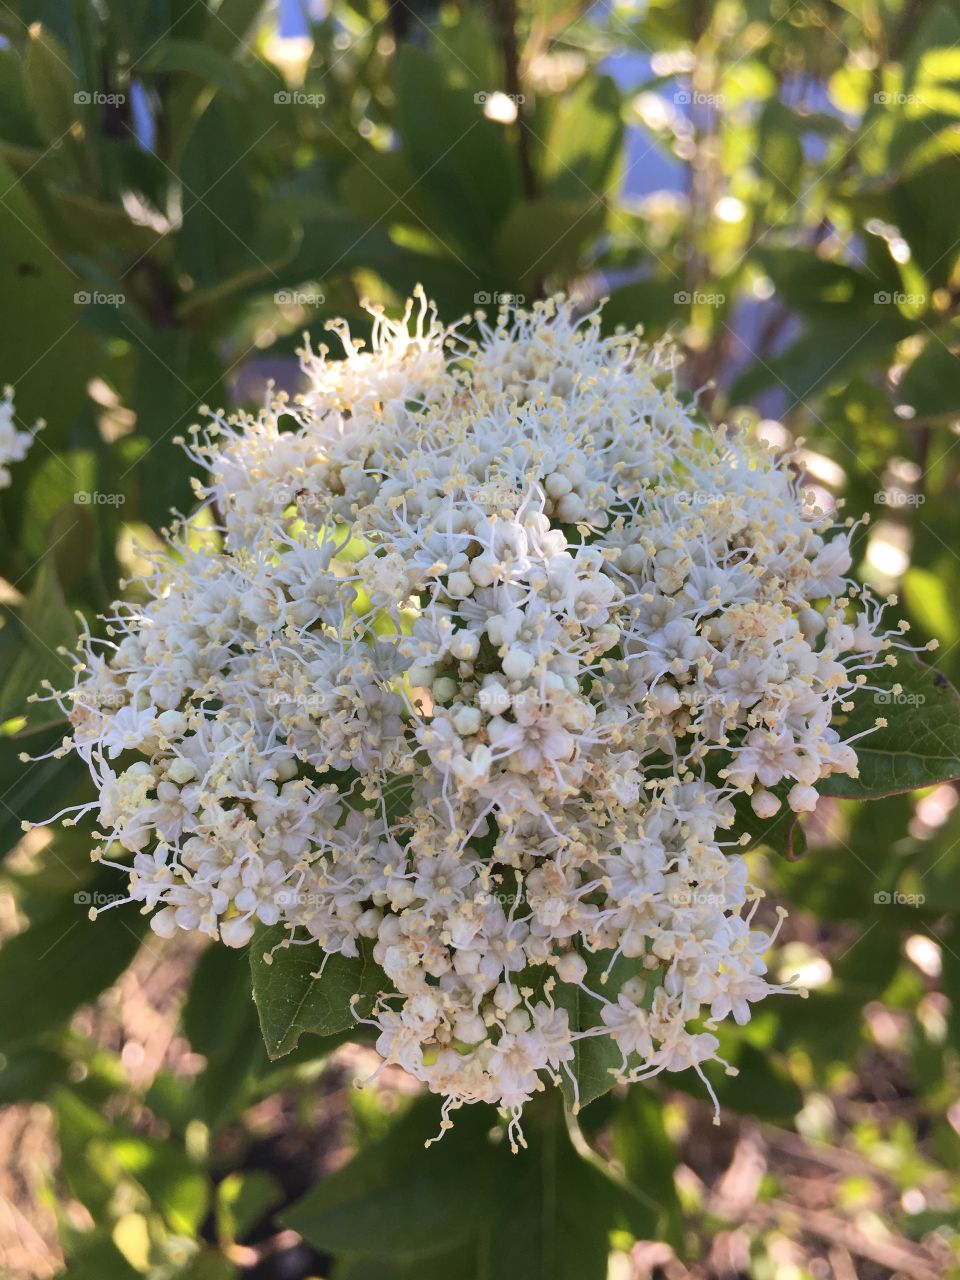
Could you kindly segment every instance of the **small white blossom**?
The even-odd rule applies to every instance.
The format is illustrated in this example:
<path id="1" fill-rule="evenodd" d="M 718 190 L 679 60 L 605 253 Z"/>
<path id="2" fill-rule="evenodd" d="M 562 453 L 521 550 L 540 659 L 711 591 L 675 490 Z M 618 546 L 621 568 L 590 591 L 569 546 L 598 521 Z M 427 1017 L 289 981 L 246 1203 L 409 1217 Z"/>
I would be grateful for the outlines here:
<path id="1" fill-rule="evenodd" d="M 36 433 L 43 427 L 44 423 L 39 421 L 31 430 L 17 430 L 13 400 L 14 396 L 13 387 L 6 386 L 0 402 L 0 489 L 10 487 L 12 479 L 8 464 L 24 460 L 33 442 Z"/>

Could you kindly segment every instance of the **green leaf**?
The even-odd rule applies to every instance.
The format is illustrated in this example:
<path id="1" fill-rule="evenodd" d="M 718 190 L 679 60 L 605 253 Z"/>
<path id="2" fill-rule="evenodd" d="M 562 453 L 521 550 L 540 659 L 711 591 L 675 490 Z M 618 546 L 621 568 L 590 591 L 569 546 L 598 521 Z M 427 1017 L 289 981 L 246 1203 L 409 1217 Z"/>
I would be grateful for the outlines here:
<path id="1" fill-rule="evenodd" d="M 207 43 L 213 48 L 226 53 L 244 42 L 252 33 L 254 25 L 264 7 L 264 0 L 223 0 L 212 15 L 207 34 Z"/>
<path id="2" fill-rule="evenodd" d="M 60 898 L 56 905 L 33 921 L 26 930 L 5 942 L 0 952 L 0 1044 L 4 1051 L 61 1025 L 82 1004 L 90 1000 L 111 985 L 125 969 L 138 950 L 146 922 L 138 913 L 117 911 L 104 919 L 92 921 L 87 917 L 91 905 L 118 891 L 118 874 L 112 870 L 102 874 L 74 894 Z"/>
<path id="3" fill-rule="evenodd" d="M 218 1239 L 222 1242 L 233 1243 L 242 1239 L 259 1220 L 284 1197 L 284 1190 L 273 1176 L 260 1170 L 247 1173 L 235 1171 L 227 1175 L 216 1189 L 215 1212 Z"/>
<path id="4" fill-rule="evenodd" d="M 471 92 L 505 90 L 503 54 L 499 46 L 500 32 L 491 20 L 494 11 L 483 6 L 460 8 L 456 24 L 444 25 L 442 36 L 442 50 L 453 58 L 458 80 L 470 87 Z"/>
<path id="5" fill-rule="evenodd" d="M 789 1125 L 804 1103 L 803 1094 L 780 1059 L 766 1047 L 762 1050 L 749 1043 L 737 1044 L 733 1035 L 721 1043 L 721 1054 L 731 1045 L 730 1052 L 738 1074 L 732 1076 L 722 1075 L 715 1086 L 721 1108 L 731 1110 L 741 1115 L 754 1116 Z M 692 1072 L 687 1072 L 691 1093 L 702 1098 L 704 1093 L 702 1082 Z M 791 1010 L 781 1011 L 781 1016 L 790 1017 Z"/>
<path id="6" fill-rule="evenodd" d="M 122 440 L 126 455 L 121 469 L 128 496 L 125 518 L 134 518 L 130 508 L 156 529 L 169 523 L 171 507 L 190 509 L 192 501 L 189 479 L 194 469 L 186 453 L 172 441 L 196 421 L 201 403 L 223 404 L 222 363 L 195 332 L 182 328 L 154 331 L 136 344 L 138 356 L 133 402 L 137 417 L 137 434 Z"/>
<path id="7" fill-rule="evenodd" d="M 602 328 L 605 333 L 611 333 L 619 324 L 630 330 L 639 324 L 643 326 L 644 336 L 648 338 L 660 336 L 678 312 L 678 305 L 674 299 L 678 291 L 676 281 L 646 280 L 614 289 L 601 315 Z"/>
<path id="8" fill-rule="evenodd" d="M 325 956 L 318 944 L 286 945 L 289 935 L 282 925 L 259 930 L 250 946 L 250 963 L 254 996 L 264 1042 L 270 1059 L 279 1058 L 293 1050 L 304 1032 L 327 1036 L 356 1025 L 352 1009 L 362 1016 L 369 1014 L 378 993 L 387 981 L 372 960 L 363 955 L 352 959 L 339 954 Z M 352 1007 L 349 1001 L 355 993 L 361 997 Z M 316 977 L 322 963 L 322 977 Z"/>
<path id="9" fill-rule="evenodd" d="M 7 1055 L 0 1055 L 0 1107 L 26 1101 L 41 1101 L 53 1087 L 67 1080 L 70 1063 L 62 1054 L 53 1049 L 31 1046 Z"/>
<path id="10" fill-rule="evenodd" d="M 454 1128 L 425 1152 L 423 1142 L 437 1132 L 437 1100 L 428 1098 L 416 1103 L 379 1143 L 365 1150 L 282 1215 L 282 1221 L 318 1247 L 344 1255 L 382 1258 L 391 1265 L 416 1263 L 386 1274 L 464 1280 L 517 1275 L 556 1280 L 605 1280 L 610 1232 L 618 1230 L 645 1238 L 664 1208 L 653 1196 L 625 1182 L 591 1152 L 576 1128 L 567 1126 L 559 1097 L 553 1091 L 526 1106 L 522 1122 L 527 1147 L 514 1156 L 491 1110 L 481 1104 L 456 1111 Z M 343 1274 L 371 1275 L 361 1267 Z"/>
<path id="11" fill-rule="evenodd" d="M 601 200 L 576 198 L 562 201 L 542 199 L 515 205 L 498 232 L 496 246 L 497 260 L 506 280 L 516 284 L 516 291 L 532 294 L 537 282 L 554 273 L 572 274 L 602 229 L 607 209 Z"/>
<path id="12" fill-rule="evenodd" d="M 863 921 L 874 905 L 874 893 L 885 885 L 888 876 L 902 870 L 903 856 L 892 851 L 912 814 L 912 805 L 905 795 L 880 798 L 868 806 L 843 805 L 842 819 L 849 817 L 850 827 L 842 844 L 834 845 L 827 833 L 827 844 L 818 846 L 816 855 L 795 861 L 779 860 L 770 867 L 775 877 L 775 894 L 822 922 Z M 864 860 L 860 850 L 871 850 L 870 867 L 873 877 L 865 874 Z"/>
<path id="13" fill-rule="evenodd" d="M 37 122 L 24 90 L 21 59 L 10 46 L 0 48 L 0 129 L 5 140 L 22 148 L 36 151 L 38 155 L 43 149 L 44 145 L 37 127 Z"/>
<path id="14" fill-rule="evenodd" d="M 898 398 L 901 403 L 912 406 L 918 416 L 923 418 L 957 414 L 960 409 L 960 356 L 954 348 L 960 343 L 960 328 L 939 334 L 932 332 L 926 345 L 904 374 L 898 388 Z"/>
<path id="15" fill-rule="evenodd" d="M 0 722 L 26 713 L 31 730 L 65 719 L 56 703 L 46 701 L 28 706 L 27 698 L 41 691 L 42 682 L 48 680 L 56 688 L 69 687 L 73 683 L 69 659 L 57 652 L 60 646 L 68 647 L 75 641 L 76 631 L 73 617 L 65 601 L 52 556 L 48 555 L 41 563 L 34 583 L 18 618 L 21 641 L 19 652 L 8 668 L 0 684 Z"/>
<path id="16" fill-rule="evenodd" d="M 911 656 L 901 655 L 896 667 L 883 667 L 868 674 L 868 687 L 855 696 L 856 707 L 841 727 L 844 738 L 873 726 L 878 718 L 886 719 L 886 726 L 874 730 L 855 744 L 859 765 L 859 779 L 837 774 L 825 780 L 819 788 L 824 794 L 853 799 L 868 799 L 906 791 L 960 778 L 960 697 L 944 675 Z"/>
<path id="17" fill-rule="evenodd" d="M 14 384 L 17 416 L 21 424 L 31 426 L 38 418 L 45 418 L 49 424 L 35 450 L 55 449 L 65 438 L 66 430 L 84 400 L 86 384 L 95 365 L 92 340 L 80 325 L 85 309 L 76 305 L 73 298 L 81 283 L 38 231 L 40 219 L 23 186 L 6 166 L 0 163 L 0 241 L 4 250 L 0 258 L 0 295 L 5 300 L 0 312 L 1 382 Z"/>
<path id="18" fill-rule="evenodd" d="M 848 380 L 855 370 L 891 356 L 895 343 L 908 336 L 911 331 L 910 323 L 902 316 L 889 314 L 894 308 L 884 306 L 878 318 L 851 330 L 850 310 L 845 306 L 838 306 L 819 315 L 806 331 L 781 354 L 753 365 L 735 381 L 730 393 L 732 402 L 747 403 L 767 387 L 781 387 L 788 395 L 787 413 Z"/>
<path id="19" fill-rule="evenodd" d="M 876 280 L 843 263 L 823 260 L 804 250 L 781 247 L 774 248 L 761 245 L 754 250 L 753 256 L 770 279 L 786 305 L 794 309 L 815 314 L 822 314 L 823 310 L 846 305 L 852 309 L 872 307 L 877 289 Z"/>
<path id="20" fill-rule="evenodd" d="M 552 114 L 542 148 L 541 165 L 544 194 L 555 200 L 597 203 L 615 187 L 622 158 L 624 126 L 621 116 L 621 94 L 614 81 L 608 76 L 586 76 L 575 89 L 560 100 Z"/>
<path id="21" fill-rule="evenodd" d="M 486 118 L 471 89 L 454 86 L 438 58 L 408 44 L 402 44 L 395 63 L 396 124 L 419 195 L 431 205 L 445 240 L 481 261 L 490 258 L 495 232 L 518 198 L 520 187 L 518 160 L 504 127 Z"/>
<path id="22" fill-rule="evenodd" d="M 183 1027 L 193 1049 L 207 1058 L 207 1066 L 194 1085 L 193 1100 L 199 1103 L 205 1120 L 214 1127 L 229 1114 L 255 1066 L 265 1060 L 251 988 L 250 965 L 244 953 L 214 943 L 204 951 L 195 969 L 182 1015 Z"/>
<path id="23" fill-rule="evenodd" d="M 790 808 L 785 800 L 791 784 L 783 784 L 770 790 L 781 800 L 781 808 L 771 819 L 758 818 L 752 807 L 749 796 L 740 792 L 732 799 L 737 816 L 730 834 L 737 836 L 746 834 L 751 838 L 740 850 L 744 853 L 758 846 L 764 846 L 793 859 L 802 855 L 806 847 L 805 838 L 797 816 Z"/>
<path id="24" fill-rule="evenodd" d="M 243 97 L 243 79 L 238 65 L 225 55 L 201 42 L 178 39 L 167 39 L 153 48 L 139 63 L 140 70 L 146 73 L 185 72 L 199 77 L 206 83 L 216 86 L 233 97 Z"/>
<path id="25" fill-rule="evenodd" d="M 52 1107 L 58 1121 L 63 1173 L 73 1194 L 89 1208 L 97 1221 L 108 1221 L 115 1216 L 118 1195 L 129 1204 L 131 1191 L 138 1186 L 146 1193 L 154 1210 L 161 1213 L 172 1231 L 190 1237 L 195 1235 L 208 1210 L 211 1196 L 208 1176 L 195 1166 L 180 1144 L 141 1135 L 119 1122 L 111 1121 L 76 1088 L 56 1089 Z M 113 1276 L 113 1270 L 101 1274 Z"/>
<path id="26" fill-rule="evenodd" d="M 234 1264 L 218 1250 L 210 1249 L 201 1249 L 190 1260 L 178 1276 L 177 1280 L 237 1280 L 238 1272 Z"/>
<path id="27" fill-rule="evenodd" d="M 269 277 L 278 260 L 284 260 L 291 246 L 284 228 L 269 232 L 253 183 L 252 149 L 259 135 L 248 136 L 243 119 L 238 117 L 227 102 L 217 97 L 198 120 L 185 148 L 179 170 L 183 181 L 183 224 L 177 243 L 179 260 L 199 290 L 218 287 L 224 279 L 240 274 Z"/>
<path id="28" fill-rule="evenodd" d="M 94 1232 L 82 1234 L 70 1252 L 69 1273 L 61 1273 L 63 1279 L 69 1274 L 69 1280 L 112 1280 L 142 1280 L 142 1272 L 134 1269 L 116 1246 L 110 1236 Z"/>
<path id="29" fill-rule="evenodd" d="M 491 1276 L 535 1276 L 550 1280 L 606 1280 L 610 1233 L 621 1230 L 636 1238 L 650 1238 L 665 1207 L 648 1189 L 628 1184 L 589 1150 L 575 1126 L 568 1128 L 548 1097 L 542 1109 L 530 1106 L 531 1118 L 524 1126 L 529 1149 L 512 1158 L 503 1149 L 498 1183 L 502 1189 L 486 1246 Z"/>
<path id="30" fill-rule="evenodd" d="M 561 1070 L 561 1087 L 566 1101 L 572 1106 L 578 1101 L 581 1108 L 608 1092 L 616 1082 L 612 1071 L 622 1065 L 622 1053 L 608 1035 L 580 1039 L 574 1043 L 574 1059 L 570 1065 L 578 1083 L 576 1091 L 567 1073 Z M 603 995 L 608 1000 L 615 1001 L 622 983 L 642 970 L 642 960 L 619 957 L 607 975 L 612 952 L 582 953 L 588 967 L 583 985 Z M 600 1003 L 578 987 L 560 982 L 554 989 L 553 997 L 557 1006 L 566 1010 L 571 1031 L 587 1030 L 599 1024 Z"/>
<path id="31" fill-rule="evenodd" d="M 904 177 L 893 187 L 889 198 L 890 218 L 899 228 L 910 249 L 917 269 L 921 271 L 931 289 L 947 284 L 951 277 L 958 254 L 955 212 L 960 195 L 960 167 L 955 150 L 958 139 L 954 130 L 952 134 L 953 151 L 949 154 L 943 154 L 921 169 Z"/>
<path id="32" fill-rule="evenodd" d="M 53 454 L 43 451 L 28 480 L 25 506 L 27 514 L 21 536 L 22 549 L 33 560 L 39 559 L 50 548 L 55 559 L 65 554 L 76 571 L 85 556 L 88 562 L 91 551 L 92 504 L 84 500 L 98 488 L 96 458 L 91 450 L 70 450 Z M 61 581 L 76 582 L 83 574 L 75 572 L 60 575 Z"/>
<path id="33" fill-rule="evenodd" d="M 650 1239 L 666 1241 L 679 1250 L 682 1242 L 682 1219 L 674 1177 L 678 1153 L 664 1126 L 662 1101 L 644 1086 L 633 1086 L 616 1102 L 612 1126 L 613 1150 L 630 1184 L 643 1190 L 657 1205 L 648 1235 Z"/>
<path id="34" fill-rule="evenodd" d="M 73 801 L 80 783 L 88 788 L 82 799 L 90 798 L 87 768 L 74 751 L 63 757 L 40 760 L 26 764 L 19 759 L 22 752 L 37 757 L 46 754 L 61 742 L 64 730 L 63 723 L 58 723 L 35 734 L 26 729 L 18 736 L 0 736 L 0 859 L 22 838 L 22 821 L 39 821 Z"/>
<path id="35" fill-rule="evenodd" d="M 196 966 L 182 1014 L 183 1028 L 194 1050 L 210 1059 L 231 1051 L 235 1043 L 243 1036 L 250 1021 L 249 1013 L 255 1015 L 250 986 L 249 966 L 242 952 L 214 944 L 206 948 Z"/>
<path id="36" fill-rule="evenodd" d="M 916 620 L 925 635 L 938 639 L 948 650 L 952 649 L 960 638 L 960 619 L 954 611 L 955 598 L 950 579 L 947 573 L 938 573 L 912 564 L 904 575 L 901 584 L 902 597 L 912 618 Z"/>
<path id="37" fill-rule="evenodd" d="M 39 24 L 34 24 L 29 30 L 29 41 L 23 69 L 26 96 L 38 126 L 48 144 L 59 142 L 78 118 L 78 105 L 74 98 L 81 88 L 70 65 L 68 53 L 58 41 Z"/>
<path id="38" fill-rule="evenodd" d="M 800 177 L 803 164 L 802 125 L 795 113 L 777 98 L 770 98 L 765 105 L 760 118 L 758 134 L 758 160 L 762 180 L 772 182 L 774 191 L 780 202 L 792 207 L 801 195 Z"/>
<path id="39" fill-rule="evenodd" d="M 857 1050 L 863 1033 L 862 1012 L 864 1001 L 860 996 L 842 989 L 835 990 L 818 990 L 805 1000 L 791 999 L 789 1011 L 780 1018 L 778 1029 L 778 1046 L 789 1056 L 800 1047 L 808 1056 L 817 1081 L 831 1078 L 835 1071 L 834 1064 L 842 1063 L 846 1071 Z"/>
<path id="40" fill-rule="evenodd" d="M 431 1256 L 471 1240 L 489 1213 L 497 1161 L 490 1135 L 497 1125 L 496 1112 L 480 1104 L 457 1111 L 455 1127 L 436 1145 L 424 1150 L 425 1143 L 439 1133 L 439 1100 L 429 1097 L 419 1100 L 390 1130 L 384 1139 L 360 1151 L 348 1165 L 322 1181 L 280 1216 L 282 1221 L 318 1247 L 336 1252 L 356 1252 L 409 1259 Z"/>
<path id="41" fill-rule="evenodd" d="M 960 961 L 958 928 L 955 919 L 951 924 L 948 936 L 949 940 L 942 948 L 942 989 L 949 999 L 951 1007 L 951 1013 L 949 1023 L 949 1039 L 952 1046 L 960 1051 Z"/>

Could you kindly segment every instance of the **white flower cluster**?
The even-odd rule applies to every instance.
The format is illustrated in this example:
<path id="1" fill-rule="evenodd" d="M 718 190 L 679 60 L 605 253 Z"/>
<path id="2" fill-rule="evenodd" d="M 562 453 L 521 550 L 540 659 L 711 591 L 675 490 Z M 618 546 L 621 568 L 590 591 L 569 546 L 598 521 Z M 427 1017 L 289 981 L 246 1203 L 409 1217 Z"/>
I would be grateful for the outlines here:
<path id="1" fill-rule="evenodd" d="M 24 460 L 33 442 L 34 437 L 44 424 L 40 421 L 29 431 L 18 430 L 16 426 L 13 388 L 7 385 L 0 400 L 0 490 L 11 486 L 12 479 L 8 464 Z"/>
<path id="2" fill-rule="evenodd" d="M 731 1014 L 739 1024 L 771 990 L 763 958 L 772 936 L 752 925 L 760 898 L 738 848 L 737 799 L 763 817 L 813 808 L 818 779 L 857 770 L 855 751 L 830 722 L 894 642 L 879 633 L 880 612 L 849 579 L 851 532 L 805 506 L 788 461 L 699 422 L 677 393 L 670 351 L 643 347 L 636 333 L 603 337 L 598 313 L 581 318 L 561 299 L 487 318 L 445 329 L 420 294 L 396 324 L 377 312 L 369 351 L 337 325 L 346 358 L 304 352 L 309 391 L 294 402 L 274 397 L 257 416 L 213 414 L 188 447 L 210 478 L 199 491 L 217 526 L 213 538 L 181 528 L 144 583 L 146 603 L 118 605 L 103 642 L 86 636 L 69 705 L 73 749 L 88 762 L 97 785 L 103 857 L 133 854 L 128 898 L 151 910 L 156 932 L 198 931 L 238 947 L 278 921 L 320 953 L 371 957 L 385 976 L 373 1013 L 380 1053 L 456 1104 L 482 1100 L 516 1110 L 605 1036 L 618 1078 L 634 1081 L 717 1058 L 716 1023 Z"/>

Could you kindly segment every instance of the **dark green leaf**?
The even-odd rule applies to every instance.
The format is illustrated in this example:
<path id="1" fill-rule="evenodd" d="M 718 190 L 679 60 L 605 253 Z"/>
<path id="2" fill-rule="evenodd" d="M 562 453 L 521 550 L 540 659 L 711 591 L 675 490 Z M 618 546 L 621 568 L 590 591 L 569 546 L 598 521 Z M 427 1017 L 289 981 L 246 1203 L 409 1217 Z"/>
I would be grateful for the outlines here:
<path id="1" fill-rule="evenodd" d="M 226 52 L 245 42 L 250 36 L 255 23 L 264 7 L 264 0 L 221 0 L 214 13 L 208 27 L 207 41 L 212 48 Z"/>
<path id="2" fill-rule="evenodd" d="M 527 1147 L 513 1156 L 501 1128 L 491 1133 L 493 1113 L 481 1104 L 455 1112 L 455 1124 L 438 1145 L 423 1151 L 423 1142 L 435 1133 L 438 1120 L 436 1099 L 421 1100 L 379 1143 L 361 1152 L 348 1166 L 324 1180 L 282 1216 L 284 1221 L 321 1249 L 416 1264 L 416 1276 L 466 1280 L 513 1275 L 565 1280 L 605 1280 L 610 1232 L 620 1229 L 640 1238 L 651 1231 L 663 1207 L 654 1197 L 619 1178 L 587 1148 L 576 1128 L 566 1128 L 558 1095 L 553 1093 L 528 1105 L 522 1118 Z"/>
<path id="3" fill-rule="evenodd" d="M 209 46 L 198 41 L 191 41 L 173 38 L 165 40 L 154 46 L 138 64 L 144 73 L 187 72 L 199 77 L 205 82 L 216 86 L 233 97 L 242 97 L 243 82 L 239 67 L 230 59 Z"/>
<path id="4" fill-rule="evenodd" d="M 457 88 L 446 75 L 438 59 L 406 43 L 400 49 L 395 65 L 396 123 L 403 143 L 405 156 L 420 193 L 435 210 L 442 234 L 451 244 L 484 260 L 492 253 L 494 232 L 516 201 L 520 187 L 518 162 L 504 126 L 487 119 L 470 88 Z"/>
<path id="5" fill-rule="evenodd" d="M 613 1115 L 613 1149 L 628 1182 L 633 1186 L 641 1188 L 655 1203 L 649 1229 L 646 1233 L 650 1239 L 663 1240 L 679 1249 L 682 1241 L 682 1222 L 674 1175 L 678 1159 L 677 1147 L 667 1134 L 664 1126 L 662 1101 L 641 1084 L 628 1089 L 622 1098 L 617 1099 Z"/>
<path id="6" fill-rule="evenodd" d="M 576 1089 L 566 1072 L 561 1072 L 562 1089 L 567 1102 L 572 1105 L 578 1101 L 581 1108 L 608 1092 L 615 1083 L 614 1070 L 622 1065 L 622 1053 L 608 1035 L 579 1039 L 574 1046 L 575 1054 L 571 1067 L 577 1082 Z M 619 957 L 607 974 L 613 952 L 598 952 L 593 954 L 582 953 L 588 969 L 583 984 L 591 990 L 602 994 L 606 1000 L 615 1001 L 622 983 L 641 969 L 640 960 Z M 566 1010 L 571 1031 L 578 1031 L 596 1027 L 599 1023 L 600 1003 L 583 990 L 570 984 L 561 983 L 554 988 L 553 996 L 557 1005 Z"/>
<path id="7" fill-rule="evenodd" d="M 6 1054 L 0 1054 L 0 1107 L 27 1101 L 41 1101 L 52 1087 L 66 1081 L 70 1065 L 69 1061 L 57 1050 L 41 1047 L 29 1047 Z"/>
<path id="8" fill-rule="evenodd" d="M 606 215 L 605 207 L 601 200 L 576 198 L 564 201 L 543 199 L 515 205 L 499 230 L 496 248 L 497 260 L 505 278 L 519 293 L 531 294 L 539 281 L 556 272 L 571 274 L 580 263 L 599 233 Z"/>
<path id="9" fill-rule="evenodd" d="M 391 1129 L 383 1140 L 362 1150 L 348 1165 L 322 1181 L 282 1215 L 282 1221 L 319 1247 L 336 1252 L 356 1252 L 409 1259 L 427 1257 L 473 1239 L 488 1214 L 498 1160 L 489 1134 L 496 1128 L 496 1114 L 484 1106 L 468 1107 L 457 1113 L 455 1126 L 440 1143 L 425 1150 L 424 1144 L 439 1133 L 439 1102 L 434 1097 L 420 1100 Z"/>
<path id="10" fill-rule="evenodd" d="M 960 697 L 944 675 L 909 656 L 901 655 L 895 669 L 885 666 L 869 674 L 869 687 L 855 696 L 855 709 L 842 726 L 844 738 L 873 726 L 879 717 L 887 723 L 856 743 L 860 778 L 834 775 L 819 786 L 824 794 L 855 799 L 867 799 L 920 788 L 960 777 Z"/>
<path id="11" fill-rule="evenodd" d="M 844 306 L 821 316 L 781 354 L 753 365 L 735 383 L 731 390 L 732 401 L 747 402 L 767 387 L 780 388 L 788 394 L 787 413 L 792 412 L 813 399 L 848 380 L 852 372 L 865 365 L 891 357 L 895 343 L 910 334 L 911 326 L 904 317 L 890 314 L 895 308 L 885 306 L 877 309 L 878 316 L 866 315 L 852 327 L 849 313 Z"/>
<path id="12" fill-rule="evenodd" d="M 0 295 L 5 301 L 0 313 L 0 349 L 3 353 L 2 382 L 15 386 L 17 416 L 21 425 L 31 426 L 40 417 L 49 422 L 42 442 L 35 445 L 36 450 L 55 449 L 66 437 L 66 431 L 82 403 L 92 366 L 92 342 L 80 325 L 85 309 L 74 302 L 74 295 L 83 287 L 57 252 L 38 232 L 39 217 L 22 186 L 6 166 L 0 163 L 0 241 L 5 249 L 0 257 Z"/>
<path id="13" fill-rule="evenodd" d="M 305 1031 L 326 1037 L 357 1024 L 351 1009 L 361 1016 L 368 1014 L 378 993 L 386 981 L 373 961 L 362 956 L 353 959 L 337 954 L 326 957 L 317 943 L 282 945 L 289 935 L 282 925 L 258 931 L 250 947 L 250 963 L 254 997 L 269 1058 L 276 1059 L 291 1051 Z M 352 1007 L 350 1001 L 356 993 L 361 997 Z M 316 977 L 322 963 L 322 977 Z"/>
<path id="14" fill-rule="evenodd" d="M 283 1188 L 271 1175 L 259 1170 L 254 1170 L 248 1173 L 236 1171 L 231 1173 L 218 1185 L 216 1193 L 215 1212 L 218 1238 L 223 1242 L 231 1243 L 242 1239 L 259 1220 L 284 1197 Z"/>
<path id="15" fill-rule="evenodd" d="M 42 1033 L 59 1027 L 79 1006 L 109 987 L 130 963 L 140 944 L 146 921 L 135 912 L 118 910 L 95 922 L 88 918 L 90 907 L 118 890 L 118 873 L 109 871 L 69 896 L 63 897 L 55 908 L 33 922 L 26 930 L 7 941 L 0 950 L 0 1046 L 4 1049 L 27 1042 Z"/>
<path id="16" fill-rule="evenodd" d="M 955 350 L 960 344 L 960 327 L 956 330 L 930 334 L 927 344 L 903 376 L 898 389 L 898 398 L 901 403 L 911 406 L 920 418 L 957 414 L 960 409 L 960 354 Z"/>
<path id="17" fill-rule="evenodd" d="M 48 681 L 59 690 L 73 684 L 69 659 L 58 652 L 59 646 L 71 646 L 76 636 L 75 621 L 64 599 L 53 558 L 48 555 L 39 567 L 35 581 L 18 617 L 21 642 L 20 652 L 8 668 L 0 684 L 0 722 L 26 713 L 31 730 L 65 718 L 55 702 L 46 701 L 28 706 L 27 698 L 41 692 L 42 681 Z M 69 537 L 70 527 L 60 536 Z M 79 515 L 72 523 L 80 524 Z"/>
<path id="18" fill-rule="evenodd" d="M 207 1066 L 195 1084 L 194 1097 L 208 1123 L 216 1124 L 228 1115 L 255 1064 L 265 1061 L 256 1010 L 252 997 L 250 966 L 246 955 L 221 945 L 212 945 L 205 950 L 196 967 L 182 1015 L 183 1027 L 193 1049 L 207 1058 Z"/>

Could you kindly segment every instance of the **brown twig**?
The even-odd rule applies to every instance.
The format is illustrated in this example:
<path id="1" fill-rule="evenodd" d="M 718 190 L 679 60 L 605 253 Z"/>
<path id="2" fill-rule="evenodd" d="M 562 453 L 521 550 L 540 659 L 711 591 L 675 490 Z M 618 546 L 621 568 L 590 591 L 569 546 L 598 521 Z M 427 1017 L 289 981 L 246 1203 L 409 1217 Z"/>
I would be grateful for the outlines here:
<path id="1" fill-rule="evenodd" d="M 530 149 L 530 134 L 524 118 L 524 107 L 520 73 L 520 60 L 516 29 L 517 17 L 515 0 L 490 0 L 499 33 L 503 55 L 506 92 L 516 106 L 517 142 L 518 158 L 524 195 L 529 200 L 536 199 L 537 187 Z"/>

